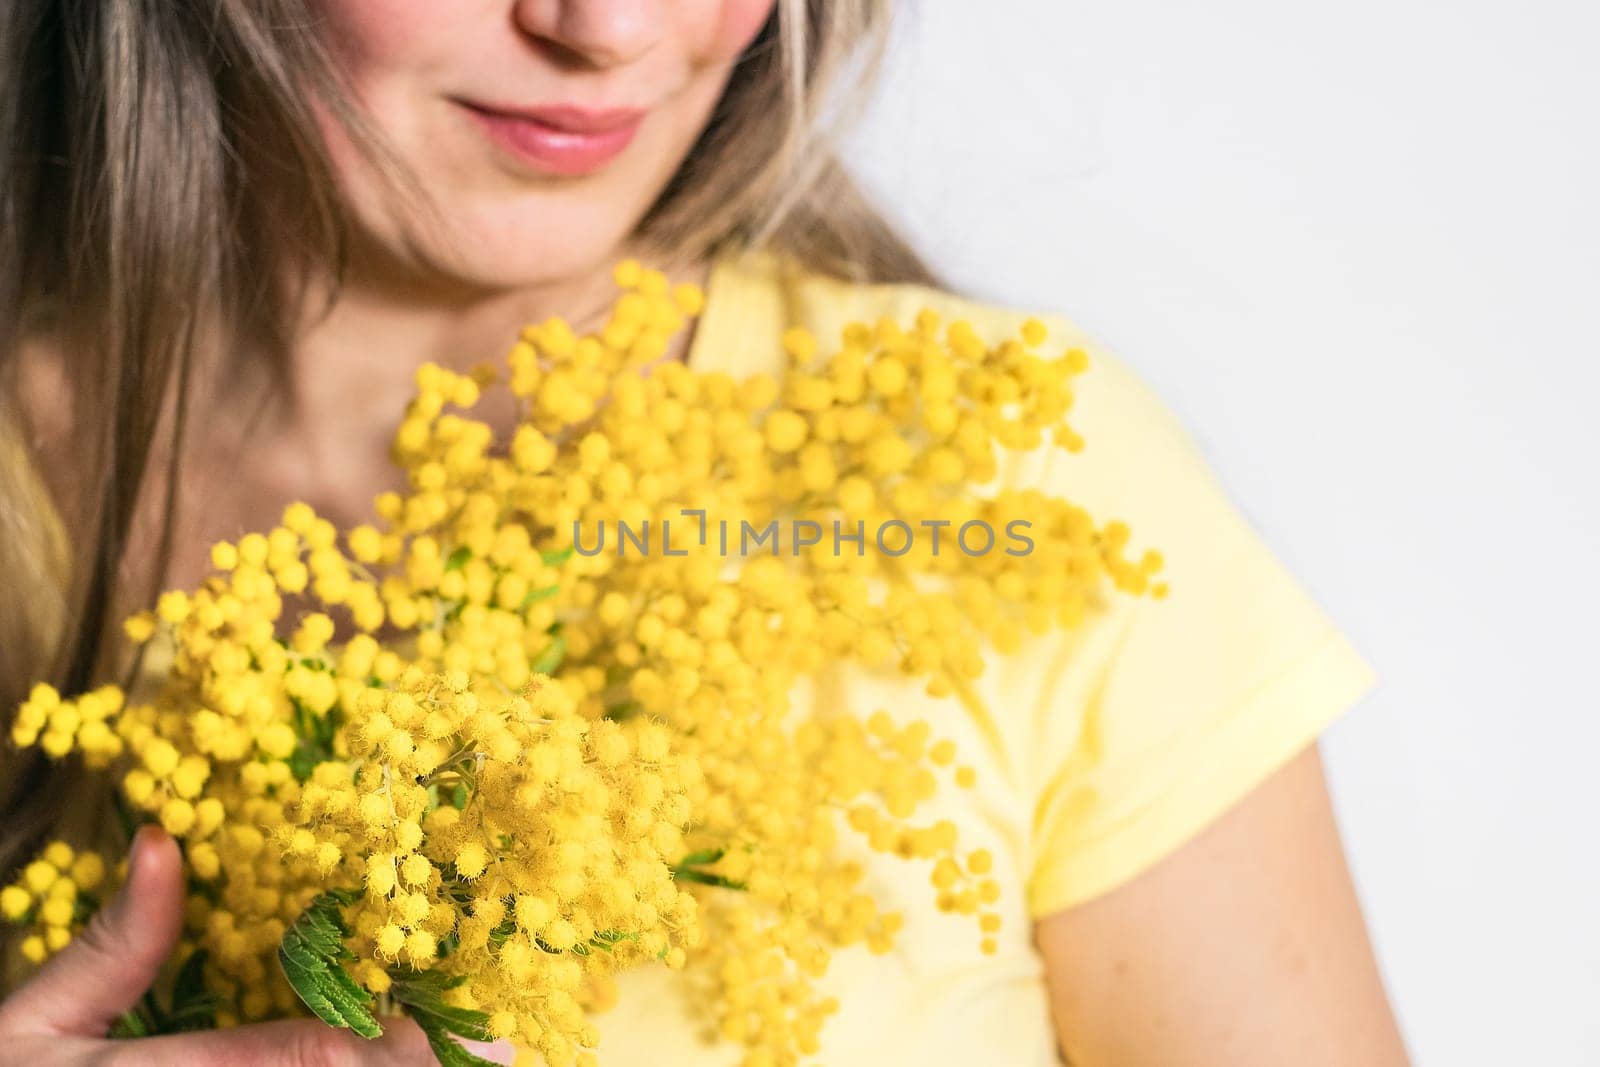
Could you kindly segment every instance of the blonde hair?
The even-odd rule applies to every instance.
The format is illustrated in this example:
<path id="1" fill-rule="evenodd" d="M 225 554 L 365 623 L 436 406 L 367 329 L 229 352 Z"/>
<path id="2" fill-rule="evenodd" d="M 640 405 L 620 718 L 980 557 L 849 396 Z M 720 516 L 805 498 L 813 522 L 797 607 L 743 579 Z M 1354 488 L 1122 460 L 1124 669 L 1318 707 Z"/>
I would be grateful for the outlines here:
<path id="1" fill-rule="evenodd" d="M 321 101 L 358 136 L 365 131 L 317 34 L 309 0 L 107 0 L 91 4 L 9 0 L 0 7 L 0 576 L 0 715 L 7 723 L 32 679 L 80 692 L 111 668 L 118 596 L 146 599 L 154 590 L 118 591 L 118 580 L 136 507 L 144 494 L 160 491 L 169 520 L 174 506 L 189 375 L 201 343 L 282 354 L 301 292 L 285 290 L 280 279 L 311 275 L 291 268 L 341 264 L 345 228 L 311 102 Z M 858 281 L 935 281 L 925 265 L 861 195 L 835 155 L 836 137 L 858 108 L 887 38 L 891 0 L 778 0 L 774 12 L 740 61 L 696 146 L 637 228 L 642 242 L 696 256 L 761 245 L 786 254 L 806 267 Z M 30 460 L 18 380 L 23 344 L 43 336 L 65 362 L 76 491 L 53 504 Z M 6 872 L 58 819 L 75 770 L 25 754 L 8 754 L 0 793 L 0 872 Z M 159 582 L 171 534 L 167 521 L 150 579 Z M 73 537 L 58 529 L 58 504 Z M 153 471 L 155 453 L 173 457 Z"/>

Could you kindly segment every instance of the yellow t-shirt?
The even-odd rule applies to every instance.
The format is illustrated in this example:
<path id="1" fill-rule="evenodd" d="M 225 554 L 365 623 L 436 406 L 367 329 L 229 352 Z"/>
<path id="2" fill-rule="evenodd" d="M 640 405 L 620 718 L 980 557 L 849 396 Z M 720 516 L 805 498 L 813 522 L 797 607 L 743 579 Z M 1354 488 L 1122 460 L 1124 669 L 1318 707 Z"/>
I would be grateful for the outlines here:
<path id="1" fill-rule="evenodd" d="M 974 921 L 937 910 L 927 864 L 858 851 L 869 872 L 865 887 L 907 920 L 892 952 L 878 957 L 859 946 L 837 952 L 822 985 L 842 1006 L 824 1025 L 818 1062 L 837 1067 L 890 1063 L 1043 1065 L 1060 1062 L 1031 922 L 1118 887 L 1172 852 L 1304 747 L 1376 683 L 1373 670 L 1232 505 L 1179 421 L 1124 364 L 1061 315 L 1038 315 L 1050 329 L 1049 350 L 1080 346 L 1090 355 L 1089 369 L 1075 381 L 1071 422 L 1087 442 L 1079 454 L 1050 447 L 1010 459 L 998 481 L 1048 489 L 1088 509 L 1098 522 L 1120 517 L 1132 528 L 1134 552 L 1159 548 L 1172 591 L 1164 601 L 1112 592 L 1107 608 L 1077 628 L 1032 639 L 1012 657 L 990 656 L 971 703 L 927 697 L 917 683 L 843 666 L 802 684 L 796 705 L 888 711 L 899 719 L 923 718 L 979 772 L 975 790 L 943 790 L 917 820 L 952 819 L 966 848 L 989 847 L 1003 891 L 998 953 L 983 955 Z M 859 285 L 787 270 L 770 254 L 720 260 L 709 279 L 707 305 L 687 358 L 692 369 L 744 375 L 780 369 L 782 330 L 801 324 L 830 346 L 846 322 L 890 316 L 907 323 L 923 306 L 970 322 L 987 341 L 1011 335 L 1028 314 L 910 285 Z M 666 1067 L 737 1062 L 738 1048 L 705 1044 L 671 973 L 654 967 L 621 976 L 618 1006 L 598 1016 L 602 1063 Z"/>
<path id="2" fill-rule="evenodd" d="M 975 790 L 944 790 L 916 816 L 920 823 L 946 817 L 957 825 L 963 849 L 988 847 L 1003 891 L 997 954 L 982 954 L 974 920 L 938 911 L 927 866 L 853 848 L 868 870 L 864 887 L 906 919 L 893 951 L 877 957 L 860 945 L 837 952 L 820 987 L 842 1006 L 824 1025 L 818 1062 L 843 1067 L 890 1063 L 1043 1065 L 1059 1063 L 1032 921 L 1113 889 L 1168 855 L 1298 751 L 1375 684 L 1375 673 L 1231 505 L 1181 425 L 1129 369 L 1065 318 L 1040 314 L 1050 331 L 1047 348 L 1083 347 L 1090 369 L 1074 381 L 1073 425 L 1087 441 L 1080 453 L 1045 448 L 1004 463 L 999 483 L 1046 488 L 1088 509 L 1098 522 L 1120 517 L 1131 525 L 1134 549 L 1159 548 L 1173 592 L 1162 601 L 1111 593 L 1107 609 L 1076 629 L 1029 640 L 1014 656 L 990 657 L 970 704 L 925 696 L 920 684 L 844 666 L 803 683 L 795 704 L 926 719 L 978 771 Z M 803 324 L 828 345 L 846 322 L 889 316 L 907 323 L 923 306 L 970 322 L 987 341 L 1011 335 L 1028 314 L 909 285 L 854 285 L 816 275 L 785 272 L 771 255 L 719 261 L 688 357 L 692 369 L 744 375 L 780 369 L 782 331 Z M 670 1067 L 737 1063 L 739 1048 L 703 1041 L 674 974 L 660 966 L 622 974 L 618 1005 L 598 1016 L 601 1063 Z M 157 655 L 144 664 L 153 675 L 163 664 Z"/>

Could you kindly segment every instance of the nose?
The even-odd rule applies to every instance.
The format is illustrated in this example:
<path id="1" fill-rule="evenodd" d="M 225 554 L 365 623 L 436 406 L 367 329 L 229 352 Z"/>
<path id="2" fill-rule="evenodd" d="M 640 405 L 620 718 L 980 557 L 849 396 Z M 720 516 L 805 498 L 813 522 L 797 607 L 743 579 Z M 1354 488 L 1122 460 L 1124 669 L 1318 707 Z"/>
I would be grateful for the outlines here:
<path id="1" fill-rule="evenodd" d="M 521 31 L 543 43 L 593 66 L 610 67 L 625 65 L 645 54 L 661 40 L 666 31 L 665 0 L 516 0 L 514 15 Z"/>

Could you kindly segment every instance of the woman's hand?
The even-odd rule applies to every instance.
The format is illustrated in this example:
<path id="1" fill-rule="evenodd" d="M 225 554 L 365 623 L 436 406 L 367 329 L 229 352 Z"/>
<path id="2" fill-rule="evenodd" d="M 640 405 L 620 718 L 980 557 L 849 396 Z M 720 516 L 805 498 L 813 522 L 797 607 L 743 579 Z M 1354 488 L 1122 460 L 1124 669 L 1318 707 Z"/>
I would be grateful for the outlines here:
<path id="1" fill-rule="evenodd" d="M 105 1037 L 110 1024 L 140 999 L 173 949 L 180 933 L 184 885 L 180 853 L 173 839 L 149 825 L 137 832 L 130 851 L 128 878 L 118 895 L 92 919 L 85 931 L 0 1004 L 0 1061 L 39 1065 L 165 1064 L 186 1067 L 341 1067 L 368 1064 L 433 1065 L 436 1061 L 424 1035 L 409 1018 L 385 1019 L 384 1035 L 372 1041 L 312 1019 L 281 1021 L 220 1030 L 133 1040 L 112 1040 Z"/>

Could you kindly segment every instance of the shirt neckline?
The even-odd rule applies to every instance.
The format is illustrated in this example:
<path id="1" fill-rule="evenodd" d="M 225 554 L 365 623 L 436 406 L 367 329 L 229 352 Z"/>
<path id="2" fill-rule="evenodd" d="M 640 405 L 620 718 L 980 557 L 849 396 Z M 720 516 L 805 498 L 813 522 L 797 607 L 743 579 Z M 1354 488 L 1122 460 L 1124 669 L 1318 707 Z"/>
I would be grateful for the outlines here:
<path id="1" fill-rule="evenodd" d="M 776 284 L 778 265 L 775 253 L 764 249 L 727 251 L 715 257 L 704 287 L 705 302 L 683 361 L 686 368 L 698 372 L 723 372 L 741 376 L 764 366 L 760 351 L 746 351 L 749 345 L 765 343 L 784 317 L 783 303 Z"/>
<path id="2" fill-rule="evenodd" d="M 716 257 L 707 276 L 702 310 L 694 326 L 694 330 L 684 361 L 686 368 L 696 371 L 703 369 L 708 357 L 708 352 L 716 350 L 724 333 L 732 330 L 725 320 L 738 314 L 741 302 L 736 299 L 729 299 L 729 276 L 732 271 L 732 256 L 724 254 Z"/>

